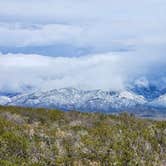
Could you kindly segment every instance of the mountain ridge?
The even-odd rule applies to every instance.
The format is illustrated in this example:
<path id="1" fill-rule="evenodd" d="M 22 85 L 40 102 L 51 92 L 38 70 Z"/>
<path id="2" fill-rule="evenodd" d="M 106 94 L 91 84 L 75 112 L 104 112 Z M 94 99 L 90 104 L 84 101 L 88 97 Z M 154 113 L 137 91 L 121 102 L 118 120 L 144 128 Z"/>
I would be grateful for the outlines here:
<path id="1" fill-rule="evenodd" d="M 59 89 L 55 89 L 48 91 L 38 91 L 31 93 L 27 93 L 19 95 L 12 97 L 0 96 L 0 105 L 9 105 L 29 107 L 41 107 L 49 109 L 58 108 L 56 109 L 61 109 L 65 111 L 72 110 L 76 110 L 84 112 L 91 112 L 114 113 L 118 113 L 124 110 L 130 112 L 135 113 L 141 116 L 146 112 L 147 116 L 155 116 L 158 114 L 162 113 L 162 115 L 166 116 L 166 110 L 165 112 L 166 104 L 166 94 L 160 94 L 162 95 L 153 99 L 149 99 L 149 96 L 144 95 L 144 96 L 131 90 L 115 91 L 92 90 L 84 90 L 73 88 L 63 88 Z M 155 111 L 155 115 L 153 115 L 154 113 Z"/>

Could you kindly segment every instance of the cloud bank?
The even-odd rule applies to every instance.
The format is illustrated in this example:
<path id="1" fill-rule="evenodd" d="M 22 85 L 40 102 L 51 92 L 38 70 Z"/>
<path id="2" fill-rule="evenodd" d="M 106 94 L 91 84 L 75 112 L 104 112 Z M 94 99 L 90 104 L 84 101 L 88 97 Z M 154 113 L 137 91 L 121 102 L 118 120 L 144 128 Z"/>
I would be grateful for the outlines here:
<path id="1" fill-rule="evenodd" d="M 166 62 L 165 58 L 166 46 L 166 21 L 165 17 L 166 13 L 166 0 L 141 0 L 137 1 L 129 0 L 102 0 L 52 0 L 42 1 L 36 0 L 34 1 L 6 0 L 0 2 L 0 52 L 2 52 L 0 56 L 0 92 L 21 92 L 30 89 L 52 89 L 57 88 L 72 87 L 84 89 L 102 89 L 119 90 L 123 89 L 136 79 L 141 77 L 142 79 L 134 82 L 138 84 L 148 84 L 150 80 L 160 86 L 166 85 L 165 77 L 166 75 L 165 70 Z"/>
<path id="2" fill-rule="evenodd" d="M 108 53 L 106 54 L 89 55 L 82 57 L 73 58 L 63 57 L 47 57 L 39 55 L 10 54 L 6 55 L 0 55 L 0 91 L 3 92 L 7 91 L 10 92 L 22 92 L 28 90 L 25 88 L 42 89 L 46 90 L 53 89 L 57 89 L 67 87 L 71 87 L 85 89 L 93 89 L 116 90 L 120 90 L 125 89 L 128 84 L 139 77 L 146 77 L 154 80 L 160 75 L 160 81 L 165 79 L 163 69 L 166 64 L 163 60 L 164 56 L 145 56 L 144 59 L 127 54 L 116 54 Z"/>
<path id="3" fill-rule="evenodd" d="M 102 1 L 98 0 L 83 0 L 85 1 L 77 0 L 59 1 L 55 0 L 41 1 L 38 0 L 34 1 L 7 0 L 0 2 L 0 34 L 1 38 L 0 43 L 0 47 L 14 47 L 19 50 L 19 47 L 44 46 L 52 45 L 56 47 L 56 45 L 63 44 L 76 48 L 85 48 L 89 49 L 93 52 L 101 53 L 102 52 L 139 50 L 143 48 L 154 49 L 154 45 L 157 51 L 164 50 L 165 52 L 166 36 L 166 21 L 165 17 L 166 13 L 166 4 L 165 0 L 143 0 L 137 1 L 128 0 L 124 1 L 120 0 L 115 1 L 105 0 Z"/>

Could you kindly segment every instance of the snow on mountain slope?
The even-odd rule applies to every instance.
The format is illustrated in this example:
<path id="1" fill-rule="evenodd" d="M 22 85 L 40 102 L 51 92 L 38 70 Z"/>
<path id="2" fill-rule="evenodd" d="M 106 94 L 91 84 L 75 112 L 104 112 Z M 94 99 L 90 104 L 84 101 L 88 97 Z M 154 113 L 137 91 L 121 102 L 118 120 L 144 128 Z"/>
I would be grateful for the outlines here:
<path id="1" fill-rule="evenodd" d="M 10 102 L 11 102 L 11 99 L 8 97 L 4 96 L 0 96 L 0 105 L 5 105 Z"/>
<path id="2" fill-rule="evenodd" d="M 164 95 L 162 95 L 153 101 L 152 100 L 151 105 L 158 107 L 161 107 L 166 108 L 166 94 Z"/>
<path id="3" fill-rule="evenodd" d="M 90 112 L 103 112 L 110 113 L 122 111 L 126 110 L 130 112 L 137 113 L 144 116 L 145 114 L 149 116 L 152 114 L 159 115 L 157 114 L 162 113 L 166 115 L 165 109 L 166 111 L 166 95 L 165 90 L 160 91 L 156 88 L 149 88 L 147 85 L 146 89 L 141 86 L 137 91 L 130 89 L 122 91 L 113 91 L 91 90 L 83 90 L 71 88 L 56 89 L 48 91 L 37 91 L 32 93 L 28 93 L 20 95 L 17 95 L 13 97 L 4 96 L 0 96 L 0 105 L 11 105 L 20 106 L 33 107 L 54 108 L 65 110 L 74 110 Z"/>
<path id="4" fill-rule="evenodd" d="M 135 81 L 135 82 L 130 84 L 128 88 L 128 89 L 136 94 L 144 96 L 148 101 L 152 101 L 157 98 L 161 96 L 162 95 L 166 94 L 166 86 L 163 82 L 162 86 L 153 82 L 148 81 L 147 79 L 143 77 L 144 78 L 140 78 L 136 80 Z"/>
<path id="5" fill-rule="evenodd" d="M 39 91 L 34 93 L 22 95 L 14 96 L 16 97 L 11 98 L 11 102 L 8 103 L 8 105 L 16 105 L 23 106 L 38 107 L 53 108 L 57 108 L 67 110 L 75 109 L 83 111 L 101 111 L 108 112 L 111 110 L 130 108 L 136 107 L 138 105 L 142 105 L 146 103 L 146 99 L 143 96 L 134 94 L 134 93 L 129 91 L 115 92 L 103 91 L 101 90 L 85 91 L 72 88 L 63 88 L 63 89 L 47 91 L 45 92 L 41 92 Z"/>

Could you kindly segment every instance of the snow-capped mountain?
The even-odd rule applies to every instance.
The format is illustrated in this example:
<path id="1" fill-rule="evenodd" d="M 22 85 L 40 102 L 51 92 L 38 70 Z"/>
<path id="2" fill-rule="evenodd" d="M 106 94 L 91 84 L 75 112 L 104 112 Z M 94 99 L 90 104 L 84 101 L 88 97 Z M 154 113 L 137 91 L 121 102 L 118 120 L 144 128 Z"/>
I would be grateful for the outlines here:
<path id="1" fill-rule="evenodd" d="M 127 111 L 135 113 L 140 115 L 147 116 L 152 116 L 152 114 L 159 115 L 157 114 L 162 113 L 162 116 L 166 116 L 166 96 L 165 89 L 160 90 L 155 87 L 141 85 L 143 86 L 137 86 L 121 91 L 114 91 L 92 90 L 83 90 L 71 88 L 56 89 L 48 91 L 39 91 L 18 95 L 13 96 L 15 97 L 5 96 L 0 96 L 0 105 L 12 105 L 16 106 L 37 107 L 41 107 L 51 109 L 53 108 L 65 110 L 75 110 L 87 112 L 96 112 L 113 113 L 117 113 L 121 111 Z"/>
<path id="2" fill-rule="evenodd" d="M 12 97 L 8 103 L 5 104 L 10 105 L 26 106 L 35 107 L 56 108 L 67 110 L 72 110 L 74 109 L 84 111 L 97 111 L 108 112 L 112 110 L 118 110 L 130 108 L 133 108 L 140 105 L 146 104 L 146 100 L 143 96 L 134 94 L 134 93 L 129 91 L 113 92 L 98 90 L 86 91 L 70 88 L 63 88 L 65 89 L 54 90 L 43 92 L 38 91 L 38 92 L 28 94 L 20 95 L 13 97 Z"/>
<path id="3" fill-rule="evenodd" d="M 6 105 L 6 104 L 11 102 L 11 99 L 9 97 L 5 96 L 0 96 L 0 105 Z"/>
<path id="4" fill-rule="evenodd" d="M 161 108 L 162 106 L 162 108 L 166 108 L 166 94 L 165 94 L 163 95 L 162 95 L 151 102 L 151 106 L 152 104 L 153 106 Z"/>
<path id="5" fill-rule="evenodd" d="M 141 77 L 143 78 L 138 78 L 138 79 L 133 82 L 135 83 L 130 84 L 128 89 L 137 94 L 140 95 L 144 96 L 148 101 L 152 101 L 157 98 L 161 96 L 162 95 L 166 94 L 166 87 L 164 83 L 161 84 L 163 84 L 162 86 L 153 82 L 150 82 L 147 78 Z"/>
<path id="6" fill-rule="evenodd" d="M 161 96 L 162 95 L 166 94 L 166 88 L 160 89 L 159 89 L 155 86 L 151 85 L 147 87 L 141 86 L 143 87 L 140 87 L 136 86 L 131 89 L 133 92 L 139 95 L 141 95 L 145 97 L 146 99 L 150 101 L 151 99 L 151 101 Z"/>

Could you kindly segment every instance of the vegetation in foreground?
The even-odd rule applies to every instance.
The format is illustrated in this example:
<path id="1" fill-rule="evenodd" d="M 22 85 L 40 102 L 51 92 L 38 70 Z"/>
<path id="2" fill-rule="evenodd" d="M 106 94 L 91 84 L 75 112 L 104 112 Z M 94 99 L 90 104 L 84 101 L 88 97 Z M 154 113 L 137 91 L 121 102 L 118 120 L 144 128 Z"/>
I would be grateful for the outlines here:
<path id="1" fill-rule="evenodd" d="M 36 109 L 30 108 L 8 107 L 4 107 L 0 106 L 0 166 L 166 166 L 166 121 L 156 121 L 139 119 L 125 113 L 118 115 L 120 116 L 107 115 L 96 113 L 82 113 L 74 111 L 66 112 L 55 110 Z"/>

